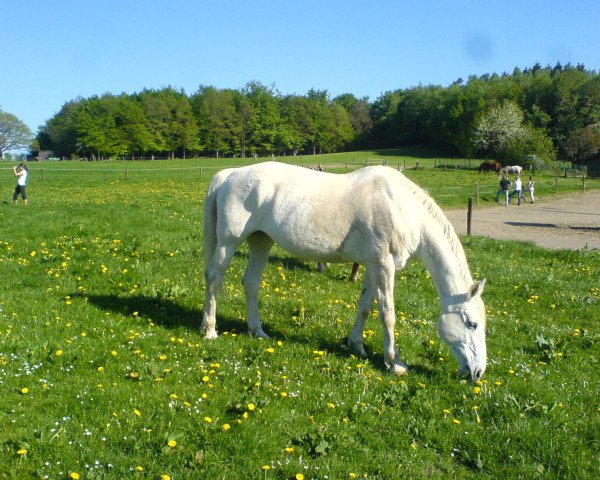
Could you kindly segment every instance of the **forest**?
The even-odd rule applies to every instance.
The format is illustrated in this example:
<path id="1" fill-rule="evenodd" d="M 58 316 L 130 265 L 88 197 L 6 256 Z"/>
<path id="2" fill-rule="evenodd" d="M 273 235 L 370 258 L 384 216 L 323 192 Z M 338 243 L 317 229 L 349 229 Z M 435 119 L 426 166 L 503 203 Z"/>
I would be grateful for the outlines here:
<path id="1" fill-rule="evenodd" d="M 38 130 L 33 150 L 50 151 L 56 157 L 80 159 L 127 158 L 133 159 L 154 158 L 285 156 L 416 145 L 426 145 L 438 148 L 446 154 L 467 157 L 495 158 L 501 161 L 552 161 L 558 157 L 580 163 L 600 152 L 600 74 L 581 65 L 558 65 L 543 67 L 536 63 L 532 68 L 514 69 L 512 73 L 490 74 L 458 79 L 449 86 L 421 85 L 382 93 L 377 99 L 359 98 L 350 93 L 331 98 L 327 90 L 310 90 L 304 95 L 279 93 L 276 88 L 253 81 L 238 89 L 222 89 L 212 86 L 201 86 L 191 95 L 177 88 L 148 89 L 132 94 L 108 94 L 70 100 Z"/>

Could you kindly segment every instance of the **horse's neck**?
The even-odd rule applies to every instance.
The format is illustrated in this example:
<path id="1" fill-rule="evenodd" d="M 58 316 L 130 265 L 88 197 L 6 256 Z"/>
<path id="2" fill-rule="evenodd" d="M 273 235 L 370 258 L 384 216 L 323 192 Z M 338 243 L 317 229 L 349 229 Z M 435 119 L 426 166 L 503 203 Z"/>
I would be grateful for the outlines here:
<path id="1" fill-rule="evenodd" d="M 459 295 L 465 294 L 472 283 L 472 279 L 467 264 L 462 247 L 453 249 L 447 236 L 440 233 L 429 232 L 422 235 L 422 239 L 418 254 L 425 264 L 437 289 L 441 304 L 455 303 L 452 299 Z"/>

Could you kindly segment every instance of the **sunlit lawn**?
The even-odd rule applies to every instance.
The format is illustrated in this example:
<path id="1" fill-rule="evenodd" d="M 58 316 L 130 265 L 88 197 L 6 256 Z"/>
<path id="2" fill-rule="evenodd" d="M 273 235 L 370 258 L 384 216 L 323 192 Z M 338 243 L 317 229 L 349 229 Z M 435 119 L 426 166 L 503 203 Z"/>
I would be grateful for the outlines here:
<path id="1" fill-rule="evenodd" d="M 33 165 L 29 206 L 0 203 L 0 262 L 2 289 L 0 296 L 0 478 L 298 479 L 491 478 L 596 478 L 600 472 L 599 297 L 600 255 L 598 251 L 550 252 L 525 244 L 474 238 L 463 238 L 474 277 L 488 279 L 484 296 L 488 312 L 489 367 L 484 381 L 476 386 L 458 378 L 454 361 L 436 333 L 437 297 L 429 276 L 418 261 L 396 276 L 397 333 L 400 352 L 412 370 L 404 379 L 391 376 L 383 370 L 381 333 L 375 310 L 365 333 L 370 356 L 366 360 L 353 357 L 344 344 L 353 322 L 360 285 L 347 282 L 350 265 L 333 266 L 324 274 L 317 273 L 315 266 L 275 249 L 261 288 L 261 314 L 271 340 L 261 341 L 247 337 L 240 280 L 246 260 L 245 247 L 234 259 L 219 306 L 219 339 L 205 342 L 198 330 L 203 302 L 202 201 L 210 173 L 185 170 L 143 174 L 140 165 L 128 166 L 127 179 L 120 163 L 110 175 L 100 164 L 77 174 L 46 173 L 43 181 Z M 476 173 L 435 172 L 437 185 L 445 179 L 449 188 L 473 179 Z M 12 178 L 2 182 L 4 197 L 10 200 Z M 413 177 L 424 186 L 435 177 Z"/>

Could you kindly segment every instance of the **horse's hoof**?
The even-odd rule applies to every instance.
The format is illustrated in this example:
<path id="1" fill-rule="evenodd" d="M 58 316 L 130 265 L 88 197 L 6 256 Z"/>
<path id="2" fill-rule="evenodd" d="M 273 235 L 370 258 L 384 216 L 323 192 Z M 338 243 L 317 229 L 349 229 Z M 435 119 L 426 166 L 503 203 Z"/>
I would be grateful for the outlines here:
<path id="1" fill-rule="evenodd" d="M 350 340 L 348 340 L 348 347 L 350 348 L 351 352 L 358 356 L 362 358 L 367 358 L 368 356 L 362 344 L 357 343 Z"/>
<path id="2" fill-rule="evenodd" d="M 206 331 L 204 337 L 205 339 L 209 340 L 216 339 L 218 336 L 216 329 L 211 331 Z"/>
<path id="3" fill-rule="evenodd" d="M 271 338 L 261 329 L 260 331 L 256 332 L 250 332 L 250 335 L 254 337 L 259 339 L 263 339 L 267 340 Z"/>
<path id="4" fill-rule="evenodd" d="M 391 373 L 392 373 L 397 376 L 402 376 L 407 374 L 408 372 L 408 367 L 402 362 L 398 362 L 400 363 L 395 363 L 391 365 L 387 365 L 387 366 Z"/>

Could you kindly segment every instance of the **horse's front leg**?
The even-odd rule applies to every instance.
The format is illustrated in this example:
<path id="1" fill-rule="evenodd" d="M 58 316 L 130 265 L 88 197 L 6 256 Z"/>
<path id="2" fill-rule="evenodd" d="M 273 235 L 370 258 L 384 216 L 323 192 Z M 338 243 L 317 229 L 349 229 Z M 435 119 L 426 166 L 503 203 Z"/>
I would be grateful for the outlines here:
<path id="1" fill-rule="evenodd" d="M 269 338 L 263 329 L 260 321 L 258 309 L 258 293 L 264 269 L 268 260 L 269 252 L 273 244 L 272 239 L 262 232 L 256 232 L 247 239 L 250 251 L 249 256 L 248 265 L 242 279 L 245 294 L 247 309 L 247 322 L 250 335 L 260 338 Z"/>
<path id="2" fill-rule="evenodd" d="M 351 333 L 348 339 L 348 346 L 354 353 L 362 357 L 366 357 L 367 355 L 364 348 L 363 335 L 365 325 L 372 307 L 375 295 L 375 291 L 368 271 L 364 274 L 363 286 L 358 303 L 358 307 L 357 316 Z"/>
<path id="3" fill-rule="evenodd" d="M 390 371 L 397 375 L 404 375 L 407 371 L 407 366 L 400 360 L 398 351 L 395 345 L 395 333 L 394 329 L 396 320 L 395 316 L 394 299 L 395 267 L 393 258 L 391 256 L 382 263 L 380 271 L 371 273 L 375 276 L 374 281 L 376 285 L 379 315 L 383 328 L 384 352 L 384 360 L 385 364 Z"/>
<path id="4" fill-rule="evenodd" d="M 216 296 L 223 283 L 225 272 L 229 265 L 236 249 L 236 245 L 218 245 L 211 259 L 207 259 L 207 265 L 205 271 L 205 302 L 204 313 L 201 328 L 205 335 L 205 339 L 213 339 L 217 337 L 216 324 Z"/>

